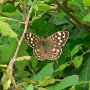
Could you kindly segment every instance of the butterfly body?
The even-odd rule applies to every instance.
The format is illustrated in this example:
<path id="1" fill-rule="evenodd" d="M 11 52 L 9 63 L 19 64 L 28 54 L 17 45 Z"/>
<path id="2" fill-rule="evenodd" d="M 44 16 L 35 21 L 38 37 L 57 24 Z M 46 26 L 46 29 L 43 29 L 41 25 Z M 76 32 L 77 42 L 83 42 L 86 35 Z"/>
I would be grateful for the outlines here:
<path id="1" fill-rule="evenodd" d="M 61 31 L 57 32 L 54 34 L 45 39 L 41 39 L 37 37 L 38 36 L 31 34 L 33 33 L 25 33 L 25 37 L 24 37 L 28 44 L 33 48 L 33 52 L 37 59 L 42 61 L 47 59 L 48 60 L 55 60 L 56 59 L 61 55 L 62 51 L 61 47 L 65 44 L 68 38 L 69 34 L 67 31 Z"/>

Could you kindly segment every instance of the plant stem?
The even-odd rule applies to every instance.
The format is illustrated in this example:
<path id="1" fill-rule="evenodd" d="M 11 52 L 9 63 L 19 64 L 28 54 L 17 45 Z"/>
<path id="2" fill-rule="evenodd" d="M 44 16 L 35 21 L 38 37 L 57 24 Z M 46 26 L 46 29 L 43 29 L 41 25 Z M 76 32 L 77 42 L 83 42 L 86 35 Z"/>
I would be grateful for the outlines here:
<path id="1" fill-rule="evenodd" d="M 77 19 L 65 8 L 63 6 L 58 0 L 55 0 L 55 1 L 59 8 L 69 16 L 71 20 L 72 21 L 78 25 L 79 27 L 83 27 L 81 28 L 90 33 L 90 29 L 89 31 L 90 25 L 86 24 L 88 23 L 82 22 L 81 22 Z"/>
<path id="2" fill-rule="evenodd" d="M 33 8 L 34 4 L 36 0 L 34 0 L 32 5 L 29 10 L 27 17 L 25 20 L 25 25 L 24 30 L 20 39 L 18 42 L 18 44 L 15 52 L 14 55 L 10 61 L 8 66 L 6 70 L 6 72 L 10 72 L 9 73 L 12 77 L 13 66 L 16 60 L 19 49 L 21 44 L 24 37 L 25 32 L 26 33 L 29 21 L 29 19 L 30 19 Z M 3 81 L 3 80 L 6 75 L 5 72 L 2 78 L 2 83 Z M 8 78 L 9 80 L 9 77 Z"/>

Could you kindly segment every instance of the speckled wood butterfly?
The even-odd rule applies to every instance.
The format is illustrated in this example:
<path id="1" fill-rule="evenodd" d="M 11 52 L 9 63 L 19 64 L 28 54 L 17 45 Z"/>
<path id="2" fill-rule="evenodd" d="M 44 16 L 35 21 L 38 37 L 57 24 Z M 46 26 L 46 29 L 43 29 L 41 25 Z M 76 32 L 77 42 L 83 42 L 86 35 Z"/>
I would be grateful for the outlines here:
<path id="1" fill-rule="evenodd" d="M 58 58 L 60 57 L 58 56 L 60 56 L 62 52 L 62 48 L 60 47 L 64 46 L 69 36 L 69 32 L 67 31 L 59 31 L 50 36 L 44 39 L 42 39 L 35 35 L 29 32 L 25 33 L 24 38 L 25 40 L 28 44 L 30 46 L 33 48 L 33 52 L 37 59 L 42 61 L 47 59 L 50 60 L 54 60 Z"/>

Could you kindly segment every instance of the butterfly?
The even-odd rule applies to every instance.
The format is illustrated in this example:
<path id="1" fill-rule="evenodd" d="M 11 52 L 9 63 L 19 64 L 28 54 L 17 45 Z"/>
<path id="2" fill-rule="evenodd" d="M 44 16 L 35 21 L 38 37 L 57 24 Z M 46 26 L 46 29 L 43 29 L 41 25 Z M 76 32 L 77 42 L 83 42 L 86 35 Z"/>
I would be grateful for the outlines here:
<path id="1" fill-rule="evenodd" d="M 24 35 L 24 38 L 26 42 L 27 42 L 29 46 L 33 48 L 33 52 L 37 59 L 42 61 L 47 59 L 48 60 L 57 60 L 55 59 L 59 58 L 60 54 L 61 56 L 62 50 L 62 46 L 64 46 L 69 36 L 69 32 L 67 31 L 59 31 L 46 38 L 44 38 L 42 39 L 35 35 L 30 32 L 26 32 Z"/>

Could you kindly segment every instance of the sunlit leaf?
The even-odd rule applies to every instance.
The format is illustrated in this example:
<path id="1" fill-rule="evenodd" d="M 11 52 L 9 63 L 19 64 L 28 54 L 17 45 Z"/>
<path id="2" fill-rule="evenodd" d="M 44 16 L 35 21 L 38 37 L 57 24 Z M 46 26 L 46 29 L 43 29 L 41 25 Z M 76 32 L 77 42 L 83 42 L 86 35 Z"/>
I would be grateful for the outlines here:
<path id="1" fill-rule="evenodd" d="M 48 76 L 52 76 L 53 74 L 53 63 L 51 63 L 47 64 L 36 76 L 35 74 L 34 80 L 36 81 L 40 81 L 44 79 L 44 78 Z"/>
<path id="2" fill-rule="evenodd" d="M 90 57 L 86 60 L 85 58 L 85 62 L 84 66 L 81 70 L 80 75 L 80 79 L 86 81 L 90 81 Z"/>
<path id="3" fill-rule="evenodd" d="M 25 89 L 28 90 L 34 90 L 33 85 L 31 84 Z"/>
<path id="4" fill-rule="evenodd" d="M 52 78 L 54 77 L 48 76 L 48 77 L 44 77 L 46 78 L 40 82 L 40 86 L 46 86 L 50 84 L 54 84 L 56 80 L 57 82 L 57 79 Z"/>
<path id="5" fill-rule="evenodd" d="M 8 44 L 0 45 L 0 63 L 8 63 L 12 57 L 16 49 L 17 43 L 16 39 L 12 38 L 10 40 L 10 44 Z"/>
<path id="6" fill-rule="evenodd" d="M 86 14 L 82 20 L 82 21 L 86 22 L 90 22 L 90 13 L 89 13 L 87 14 Z"/>
<path id="7" fill-rule="evenodd" d="M 86 6 L 90 6 L 90 0 L 81 0 L 83 1 L 83 5 Z"/>
<path id="8" fill-rule="evenodd" d="M 76 45 L 72 51 L 71 52 L 71 57 L 73 57 L 81 48 L 82 50 L 81 43 L 80 45 Z"/>
<path id="9" fill-rule="evenodd" d="M 79 79 L 78 75 L 71 75 L 73 76 L 69 76 L 61 80 L 61 81 L 54 85 L 50 87 L 48 87 L 48 90 L 61 90 L 66 88 L 70 86 L 77 85 L 79 81 Z"/>
<path id="10" fill-rule="evenodd" d="M 73 63 L 76 68 L 79 68 L 82 63 L 83 58 L 82 54 L 81 56 L 77 56 L 73 58 Z"/>
<path id="11" fill-rule="evenodd" d="M 4 36 L 8 36 L 14 38 L 18 37 L 17 36 L 17 35 L 10 27 L 7 23 L 3 22 L 0 21 L 0 33 Z"/>

